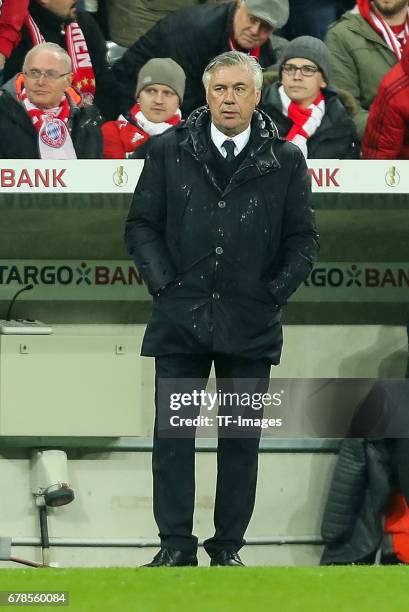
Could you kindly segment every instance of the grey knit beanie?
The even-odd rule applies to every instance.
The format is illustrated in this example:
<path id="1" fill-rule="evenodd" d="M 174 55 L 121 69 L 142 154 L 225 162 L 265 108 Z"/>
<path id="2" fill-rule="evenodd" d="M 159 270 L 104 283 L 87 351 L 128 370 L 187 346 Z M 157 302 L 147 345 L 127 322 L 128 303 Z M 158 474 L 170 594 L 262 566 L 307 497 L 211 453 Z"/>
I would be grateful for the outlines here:
<path id="1" fill-rule="evenodd" d="M 175 91 L 182 104 L 185 87 L 185 82 L 186 78 L 185 73 L 179 64 L 170 58 L 153 58 L 144 65 L 139 72 L 137 82 L 135 98 L 137 98 L 141 90 L 151 84 L 155 84 L 166 85 Z"/>
<path id="2" fill-rule="evenodd" d="M 280 79 L 282 65 L 292 58 L 298 57 L 307 59 L 315 63 L 320 68 L 325 80 L 329 85 L 330 77 L 330 53 L 328 48 L 320 39 L 309 36 L 302 36 L 292 40 L 287 47 L 285 47 L 282 57 L 280 59 Z"/>
<path id="3" fill-rule="evenodd" d="M 244 0 L 246 6 L 250 14 L 270 24 L 275 29 L 281 28 L 287 22 L 289 15 L 289 4 L 288 0 Z"/>

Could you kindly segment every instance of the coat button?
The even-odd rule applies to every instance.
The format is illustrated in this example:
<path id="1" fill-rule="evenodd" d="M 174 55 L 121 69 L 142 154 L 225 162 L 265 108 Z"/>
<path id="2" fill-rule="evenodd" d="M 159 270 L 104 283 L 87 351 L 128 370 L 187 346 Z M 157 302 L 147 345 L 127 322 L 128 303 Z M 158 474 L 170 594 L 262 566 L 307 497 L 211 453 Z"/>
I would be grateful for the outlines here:
<path id="1" fill-rule="evenodd" d="M 220 247 L 216 247 L 215 252 L 218 256 L 219 255 L 223 254 L 223 248 L 219 246 Z"/>
<path id="2" fill-rule="evenodd" d="M 226 202 L 222 200 L 223 201 L 219 201 L 218 203 L 218 207 L 221 208 L 225 208 L 226 206 Z"/>
<path id="3" fill-rule="evenodd" d="M 214 292 L 212 295 L 213 299 L 217 300 L 220 299 L 220 294 L 218 292 Z"/>

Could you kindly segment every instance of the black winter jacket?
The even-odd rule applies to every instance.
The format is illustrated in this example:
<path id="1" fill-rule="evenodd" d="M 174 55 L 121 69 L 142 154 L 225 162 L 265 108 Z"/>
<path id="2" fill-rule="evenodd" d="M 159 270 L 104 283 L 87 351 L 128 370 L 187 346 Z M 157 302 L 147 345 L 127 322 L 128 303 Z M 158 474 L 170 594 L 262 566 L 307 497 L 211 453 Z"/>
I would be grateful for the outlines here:
<path id="1" fill-rule="evenodd" d="M 275 127 L 265 114 L 255 111 L 252 122 L 252 134 L 247 155 L 223 192 L 218 185 L 209 165 L 211 156 L 208 132 L 210 113 L 205 107 L 192 114 L 188 122 L 152 139 L 145 165 L 136 189 L 126 225 L 126 240 L 128 249 L 154 297 L 152 313 L 141 350 L 143 355 L 162 355 L 172 353 L 210 353 L 219 352 L 254 359 L 266 359 L 275 364 L 279 362 L 282 342 L 280 307 L 307 276 L 317 255 L 317 240 L 310 201 L 310 189 L 306 165 L 299 148 L 278 138 Z M 168 285 L 159 295 L 155 295 L 161 287 Z"/>
<path id="2" fill-rule="evenodd" d="M 76 19 L 83 32 L 91 59 L 96 81 L 96 88 L 95 103 L 107 119 L 116 119 L 114 104 L 114 81 L 107 63 L 106 43 L 100 30 L 95 20 L 90 14 L 83 12 L 78 12 Z M 62 19 L 35 1 L 30 0 L 29 11 L 46 41 L 55 43 L 66 49 L 65 33 L 60 30 L 64 24 Z M 28 29 L 24 25 L 21 32 L 21 41 L 15 48 L 10 57 L 6 62 L 4 72 L 4 82 L 8 81 L 18 73 L 21 72 L 25 56 L 33 46 Z"/>
<path id="3" fill-rule="evenodd" d="M 383 440 L 366 440 L 362 438 L 347 438 L 342 442 L 322 522 L 322 535 L 326 544 L 321 560 L 321 565 L 358 563 L 374 555 L 381 544 L 383 533 L 382 516 L 393 488 L 391 477 L 390 455 Z"/>
<path id="4" fill-rule="evenodd" d="M 352 118 L 348 113 L 338 94 L 333 90 L 327 88 L 322 91 L 325 98 L 325 114 L 319 128 L 307 141 L 308 159 L 354 159 L 359 158 L 360 147 L 355 125 Z M 280 136 L 286 137 L 293 124 L 291 120 L 283 114 L 281 100 L 278 90 L 281 83 L 274 83 L 264 89 L 260 106 L 271 118 L 277 126 Z"/>
<path id="5" fill-rule="evenodd" d="M 119 111 L 125 114 L 135 101 L 134 98 L 137 76 L 142 66 L 149 60 L 156 57 L 169 57 L 176 61 L 184 70 L 186 75 L 186 87 L 182 110 L 183 117 L 187 117 L 189 113 L 205 103 L 205 92 L 201 81 L 204 70 L 210 60 L 220 53 L 230 50 L 228 42 L 231 31 L 235 2 L 208 4 L 190 7 L 173 12 L 159 21 L 144 35 L 137 40 L 114 66 L 113 70 L 117 83 L 116 88 L 119 98 Z M 260 66 L 266 67 L 276 63 L 278 50 L 282 47 L 283 39 L 273 36 L 261 48 Z"/>
<path id="6" fill-rule="evenodd" d="M 16 100 L 16 96 L 13 90 L 14 78 L 7 84 L 0 90 L 0 158 L 31 159 L 36 159 L 40 158 L 38 146 L 38 135 L 29 116 L 21 104 Z M 96 106 L 89 106 L 85 108 L 81 108 L 75 105 L 67 92 L 71 108 L 68 126 L 78 159 L 101 159 L 103 155 L 103 144 L 101 128 L 102 118 Z"/>

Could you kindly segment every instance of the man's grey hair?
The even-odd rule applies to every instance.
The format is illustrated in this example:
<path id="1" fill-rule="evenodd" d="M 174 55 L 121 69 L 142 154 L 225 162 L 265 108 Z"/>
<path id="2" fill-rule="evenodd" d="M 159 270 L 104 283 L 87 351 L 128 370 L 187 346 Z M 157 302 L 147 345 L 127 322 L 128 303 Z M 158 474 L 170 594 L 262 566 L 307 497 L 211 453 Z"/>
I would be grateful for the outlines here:
<path id="1" fill-rule="evenodd" d="M 217 56 L 209 62 L 203 74 L 202 81 L 207 95 L 212 73 L 221 67 L 242 66 L 248 69 L 253 78 L 256 90 L 261 90 L 263 81 L 263 74 L 259 62 L 253 57 L 245 53 L 238 51 L 228 51 Z"/>
<path id="2" fill-rule="evenodd" d="M 23 69 L 23 73 L 25 70 L 28 62 L 31 56 L 42 50 L 47 50 L 52 51 L 58 54 L 64 62 L 66 67 L 66 72 L 72 72 L 72 62 L 70 57 L 66 51 L 59 45 L 55 43 L 49 42 L 45 42 L 37 45 L 31 48 L 26 55 L 24 60 Z"/>

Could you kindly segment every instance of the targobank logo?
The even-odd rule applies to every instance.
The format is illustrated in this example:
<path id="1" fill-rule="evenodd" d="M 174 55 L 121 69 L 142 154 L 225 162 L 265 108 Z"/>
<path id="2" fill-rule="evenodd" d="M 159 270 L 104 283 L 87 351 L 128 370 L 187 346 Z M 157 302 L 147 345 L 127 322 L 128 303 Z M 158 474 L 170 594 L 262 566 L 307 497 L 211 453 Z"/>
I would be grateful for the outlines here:
<path id="1" fill-rule="evenodd" d="M 142 277 L 132 263 L 126 264 L 122 263 L 90 262 L 84 261 L 80 262 L 62 262 L 54 263 L 46 262 L 33 264 L 29 263 L 11 263 L 7 265 L 0 265 L 0 285 L 25 285 L 31 283 L 35 285 L 50 285 L 63 286 L 72 285 L 80 287 L 91 286 L 117 285 L 126 286 L 143 284 Z"/>
<path id="2" fill-rule="evenodd" d="M 316 288 L 329 287 L 360 288 L 364 289 L 389 287 L 400 288 L 409 288 L 409 264 L 406 267 L 399 264 L 336 264 L 326 263 L 315 267 L 304 283 L 305 287 L 318 287 Z"/>

